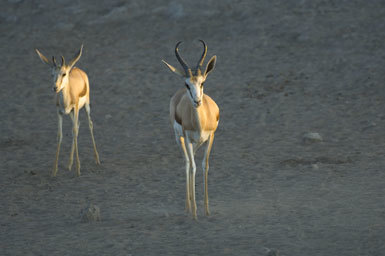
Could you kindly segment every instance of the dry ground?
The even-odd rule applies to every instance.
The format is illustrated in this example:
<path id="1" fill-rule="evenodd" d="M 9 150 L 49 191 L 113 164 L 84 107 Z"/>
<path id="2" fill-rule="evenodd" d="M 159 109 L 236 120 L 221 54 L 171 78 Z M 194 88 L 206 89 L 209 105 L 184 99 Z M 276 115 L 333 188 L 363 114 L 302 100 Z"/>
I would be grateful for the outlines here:
<path id="1" fill-rule="evenodd" d="M 385 1 L 306 1 L 240 1 L 157 1 L 3 0 L 0 4 L 0 139 L 0 255 L 266 255 L 269 248 L 279 250 L 280 255 L 385 255 L 385 226 L 384 171 L 385 137 L 384 90 L 385 71 Z M 216 54 L 218 58 L 216 69 L 207 80 L 205 90 L 218 104 L 221 110 L 221 119 L 214 143 L 209 176 L 209 192 L 212 217 L 203 217 L 202 172 L 197 173 L 198 221 L 194 221 L 184 213 L 184 164 L 168 120 L 169 97 L 184 83 L 163 66 L 161 58 L 177 66 L 173 51 L 176 41 L 184 40 L 181 51 L 191 65 L 200 57 L 201 47 L 197 39 L 205 39 L 209 48 L 208 57 Z M 57 121 L 48 67 L 42 64 L 33 48 L 39 48 L 44 54 L 71 57 L 83 42 L 86 47 L 78 66 L 90 74 L 91 96 L 96 141 L 102 162 L 101 167 L 94 164 L 91 141 L 84 113 L 80 117 L 81 123 L 79 141 L 82 177 L 66 170 L 71 140 L 71 120 L 64 118 L 64 135 L 58 177 L 50 178 L 55 153 Z M 80 212 L 91 203 L 100 207 L 102 222 L 82 223 Z M 323 138 L 322 143 L 303 143 L 302 136 L 308 132 L 318 132 Z"/>

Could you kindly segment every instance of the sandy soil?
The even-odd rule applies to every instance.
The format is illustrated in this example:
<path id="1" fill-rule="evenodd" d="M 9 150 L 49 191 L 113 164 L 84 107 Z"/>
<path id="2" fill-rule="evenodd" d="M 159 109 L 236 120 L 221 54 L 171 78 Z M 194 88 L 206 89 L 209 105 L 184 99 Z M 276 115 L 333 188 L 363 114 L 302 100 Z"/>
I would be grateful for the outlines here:
<path id="1" fill-rule="evenodd" d="M 5 0 L 0 3 L 0 51 L 2 63 L 0 67 L 0 255 L 268 255 L 295 255 L 385 255 L 385 179 L 384 164 L 385 144 L 384 84 L 385 76 L 385 1 L 296 1 L 233 1 L 135 1 Z M 209 193 L 212 216 L 206 218 L 203 213 L 202 172 L 197 172 L 198 221 L 194 221 L 184 213 L 185 183 L 183 158 L 176 144 L 168 118 L 168 106 L 171 95 L 184 83 L 162 65 L 162 58 L 177 66 L 173 51 L 176 41 L 183 40 L 181 52 L 192 66 L 199 57 L 202 49 L 198 39 L 205 39 L 209 48 L 208 56 L 218 55 L 217 67 L 205 83 L 205 92 L 215 100 L 221 109 L 221 118 L 211 157 L 209 179 Z M 47 55 L 72 57 L 83 42 L 85 48 L 78 66 L 89 73 L 95 136 L 102 163 L 95 166 L 85 113 L 81 113 L 79 144 L 82 176 L 78 177 L 66 169 L 71 143 L 71 121 L 67 116 L 64 120 L 64 134 L 58 176 L 50 178 L 56 147 L 57 120 L 49 69 L 39 60 L 33 48 L 38 48 Z M 92 203 L 100 207 L 101 222 L 82 223 L 81 211 Z M 308 132 L 318 132 L 323 138 L 322 142 L 304 143 L 302 136 Z M 200 164 L 201 151 L 197 156 Z"/>

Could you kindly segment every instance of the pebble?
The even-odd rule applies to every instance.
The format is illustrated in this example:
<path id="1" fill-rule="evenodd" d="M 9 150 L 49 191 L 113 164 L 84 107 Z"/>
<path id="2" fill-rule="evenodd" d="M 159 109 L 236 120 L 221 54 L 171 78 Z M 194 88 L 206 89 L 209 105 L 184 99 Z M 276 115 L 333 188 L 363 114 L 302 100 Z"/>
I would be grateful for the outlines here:
<path id="1" fill-rule="evenodd" d="M 100 210 L 100 209 L 98 206 L 91 204 L 89 206 L 82 210 L 81 215 L 82 222 L 87 222 L 85 223 L 101 221 Z"/>
<path id="2" fill-rule="evenodd" d="M 319 133 L 315 132 L 309 132 L 303 135 L 303 142 L 307 144 L 318 142 L 322 142 L 323 140 L 322 136 Z"/>

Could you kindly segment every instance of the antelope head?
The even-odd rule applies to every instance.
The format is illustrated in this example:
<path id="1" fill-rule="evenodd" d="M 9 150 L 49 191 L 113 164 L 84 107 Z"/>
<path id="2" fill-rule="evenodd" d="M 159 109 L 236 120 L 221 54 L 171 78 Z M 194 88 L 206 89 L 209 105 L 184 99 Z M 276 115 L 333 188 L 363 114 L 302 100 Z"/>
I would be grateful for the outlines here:
<path id="1" fill-rule="evenodd" d="M 68 85 L 69 81 L 69 74 L 71 70 L 79 59 L 80 59 L 82 53 L 83 45 L 81 45 L 81 47 L 72 60 L 71 60 L 67 65 L 63 56 L 61 56 L 61 63 L 62 64 L 58 65 L 54 56 L 52 56 L 52 61 L 49 61 L 39 50 L 35 49 L 41 60 L 45 63 L 52 67 L 52 75 L 54 84 L 53 86 L 53 90 L 57 93 L 59 93 L 62 89 Z"/>
<path id="2" fill-rule="evenodd" d="M 162 60 L 167 66 L 171 71 L 181 76 L 185 79 L 185 85 L 189 93 L 188 94 L 192 104 L 195 108 L 199 107 L 202 103 L 203 95 L 204 95 L 203 90 L 203 86 L 206 79 L 209 73 L 214 69 L 216 61 L 216 56 L 213 56 L 209 61 L 204 70 L 202 68 L 207 51 L 207 47 L 204 41 L 200 40 L 202 42 L 204 49 L 201 57 L 194 71 L 194 73 L 183 58 L 179 55 L 178 47 L 182 42 L 177 42 L 175 49 L 175 54 L 177 59 L 183 68 L 183 71 L 174 67 L 166 62 L 167 61 Z"/>

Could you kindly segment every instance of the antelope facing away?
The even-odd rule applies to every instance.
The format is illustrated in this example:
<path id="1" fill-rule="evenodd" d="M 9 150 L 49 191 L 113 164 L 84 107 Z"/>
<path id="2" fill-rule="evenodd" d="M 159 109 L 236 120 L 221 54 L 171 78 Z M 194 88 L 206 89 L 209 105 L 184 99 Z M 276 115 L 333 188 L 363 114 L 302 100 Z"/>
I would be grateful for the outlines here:
<path id="1" fill-rule="evenodd" d="M 79 110 L 84 106 L 86 111 L 94 150 L 95 159 L 97 164 L 100 164 L 99 157 L 96 147 L 93 132 L 93 124 L 90 115 L 89 82 L 87 74 L 82 70 L 74 66 L 80 58 L 82 54 L 83 44 L 72 60 L 67 65 L 63 56 L 61 58 L 61 65 L 57 65 L 54 55 L 51 63 L 39 50 L 35 49 L 41 60 L 52 67 L 53 85 L 53 90 L 55 91 L 58 120 L 58 125 L 57 148 L 55 161 L 52 176 L 56 176 L 58 169 L 58 163 L 60 148 L 62 140 L 62 124 L 63 114 L 70 115 L 73 123 L 73 138 L 71 150 L 68 167 L 70 171 L 73 163 L 73 158 L 74 150 L 76 154 L 77 175 L 80 176 L 80 162 L 78 152 L 78 145 L 77 140 L 79 128 L 79 123 L 78 119 L 79 115 Z"/>
<path id="2" fill-rule="evenodd" d="M 209 165 L 209 157 L 214 138 L 214 134 L 217 128 L 219 120 L 219 109 L 216 103 L 207 95 L 203 93 L 203 85 L 209 73 L 214 69 L 216 61 L 216 56 L 212 56 L 205 69 L 201 69 L 207 52 L 207 47 L 204 41 L 200 39 L 204 48 L 203 53 L 193 73 L 191 69 L 179 54 L 178 47 L 182 42 L 176 43 L 175 52 L 176 57 L 183 68 L 183 71 L 174 67 L 163 60 L 163 61 L 171 71 L 184 78 L 185 87 L 177 91 L 170 100 L 170 117 L 175 133 L 177 143 L 182 149 L 184 155 L 186 166 L 186 211 L 191 213 L 194 219 L 198 218 L 196 212 L 195 185 L 195 181 L 196 165 L 194 159 L 195 151 L 206 142 L 204 157 L 202 162 L 204 187 L 205 214 L 209 216 L 208 189 L 208 182 L 207 184 Z"/>

